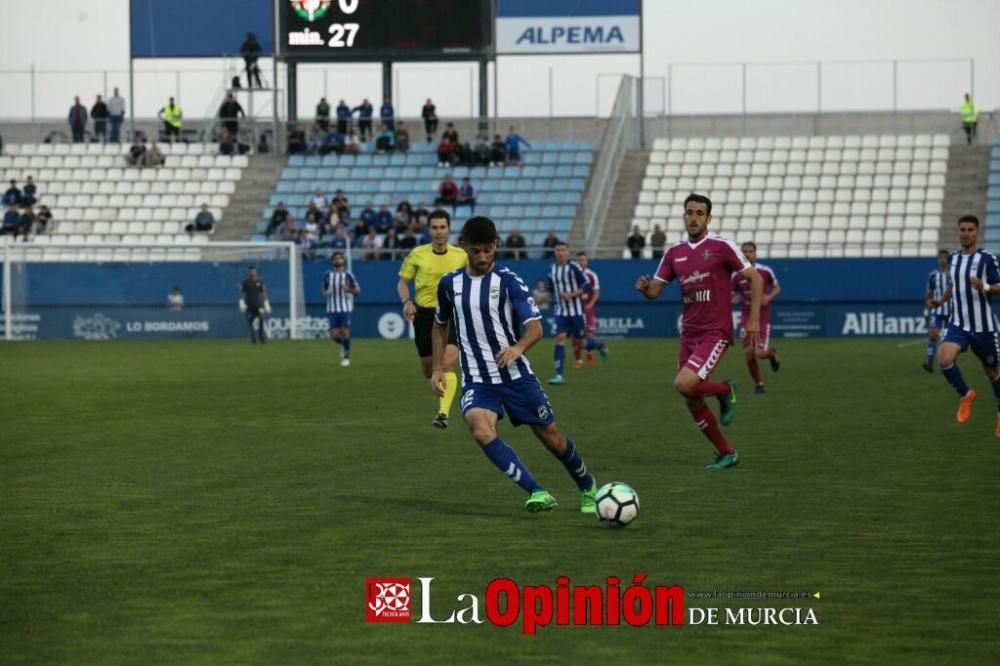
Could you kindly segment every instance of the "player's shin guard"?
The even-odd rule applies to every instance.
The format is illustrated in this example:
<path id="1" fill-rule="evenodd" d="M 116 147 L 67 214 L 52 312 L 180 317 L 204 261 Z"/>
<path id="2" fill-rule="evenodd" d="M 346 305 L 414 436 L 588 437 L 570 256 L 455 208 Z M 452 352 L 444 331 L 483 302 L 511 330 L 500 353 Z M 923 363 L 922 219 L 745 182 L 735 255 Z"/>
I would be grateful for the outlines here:
<path id="1" fill-rule="evenodd" d="M 555 373 L 558 377 L 564 374 L 565 352 L 565 346 L 561 343 L 556 343 L 554 347 L 554 359 Z"/>
<path id="2" fill-rule="evenodd" d="M 730 392 L 730 388 L 728 384 L 724 382 L 718 382 L 707 380 L 702 380 L 694 388 L 698 397 L 715 396 L 724 396 Z"/>
<path id="3" fill-rule="evenodd" d="M 447 415 L 449 413 L 458 389 L 458 378 L 456 372 L 448 372 L 444 374 L 445 386 L 444 394 L 439 400 L 439 413 Z"/>
<path id="4" fill-rule="evenodd" d="M 931 337 L 928 341 L 926 362 L 929 368 L 933 368 L 934 360 L 936 356 L 936 352 L 938 344 L 937 341 L 932 338 Z"/>
<path id="5" fill-rule="evenodd" d="M 957 364 L 953 364 L 946 368 L 942 367 L 941 370 L 947 380 L 958 393 L 960 397 L 964 397 L 969 393 L 969 388 L 962 376 Z"/>
<path id="6" fill-rule="evenodd" d="M 594 482 L 593 476 L 588 471 L 585 463 L 577 451 L 573 442 L 567 439 L 567 446 L 565 452 L 559 457 L 564 466 L 578 486 L 581 491 L 589 490 L 592 486 Z"/>
<path id="7" fill-rule="evenodd" d="M 762 384 L 762 380 L 758 363 L 757 358 L 752 356 L 746 361 L 749 372 L 755 384 L 758 385 Z"/>
<path id="8" fill-rule="evenodd" d="M 530 493 L 541 488 L 530 472 L 519 459 L 516 453 L 501 439 L 497 438 L 484 447 L 483 451 L 496 467 L 502 471 L 523 489 Z"/>
<path id="9" fill-rule="evenodd" d="M 715 417 L 708 406 L 702 402 L 697 408 L 688 407 L 698 427 L 702 432 L 711 442 L 722 456 L 733 452 L 733 449 L 724 436 Z"/>

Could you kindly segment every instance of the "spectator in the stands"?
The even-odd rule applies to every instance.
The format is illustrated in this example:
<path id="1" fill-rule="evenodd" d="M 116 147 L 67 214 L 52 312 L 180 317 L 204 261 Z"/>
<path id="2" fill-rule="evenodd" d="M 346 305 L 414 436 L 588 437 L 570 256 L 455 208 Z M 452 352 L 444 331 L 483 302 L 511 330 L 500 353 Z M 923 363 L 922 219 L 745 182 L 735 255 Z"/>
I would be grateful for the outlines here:
<path id="1" fill-rule="evenodd" d="M 32 231 L 34 235 L 45 233 L 49 230 L 49 226 L 52 220 L 52 213 L 46 205 L 41 205 L 36 215 L 35 227 Z"/>
<path id="2" fill-rule="evenodd" d="M 239 116 L 247 117 L 242 107 L 231 93 L 226 96 L 224 102 L 220 105 L 218 116 L 222 127 L 226 128 L 235 138 L 239 133 Z"/>
<path id="3" fill-rule="evenodd" d="M 531 146 L 521 135 L 517 133 L 515 127 L 511 126 L 508 134 L 505 139 L 505 145 L 507 156 L 507 164 L 516 164 L 521 161 L 520 148 L 521 144 L 531 149 Z"/>
<path id="4" fill-rule="evenodd" d="M 199 211 L 191 224 L 186 225 L 185 229 L 188 233 L 199 232 L 210 232 L 214 229 L 215 219 L 207 203 L 202 203 Z"/>
<path id="5" fill-rule="evenodd" d="M 543 256 L 544 259 L 551 259 L 555 257 L 555 247 L 560 244 L 560 240 L 557 236 L 554 230 L 550 230 L 544 240 L 542 245 L 544 249 Z"/>
<path id="6" fill-rule="evenodd" d="M 349 247 L 349 239 L 343 226 L 338 226 L 334 231 L 329 244 L 330 248 L 334 250 L 346 251 Z"/>
<path id="7" fill-rule="evenodd" d="M 631 233 L 626 240 L 626 246 L 630 253 L 632 259 L 636 259 L 641 258 L 641 255 L 646 243 L 645 238 L 640 231 L 638 226 L 634 225 Z"/>
<path id="8" fill-rule="evenodd" d="M 365 203 L 365 204 L 359 215 L 361 221 L 370 226 L 374 226 L 377 218 L 377 212 L 370 201 Z"/>
<path id="9" fill-rule="evenodd" d="M 506 148 L 506 144 L 500 134 L 495 134 L 491 145 L 490 162 L 491 166 L 505 164 L 507 157 Z"/>
<path id="10" fill-rule="evenodd" d="M 143 156 L 143 165 L 147 167 L 158 167 L 163 165 L 165 161 L 165 158 L 158 148 L 155 142 L 153 142 Z"/>
<path id="11" fill-rule="evenodd" d="M 433 140 L 433 136 L 436 132 L 438 127 L 438 118 L 436 114 L 436 108 L 431 99 L 429 97 L 422 109 L 421 116 L 424 121 L 426 136 L 426 140 L 429 144 Z"/>
<path id="12" fill-rule="evenodd" d="M 335 131 L 327 131 L 322 143 L 319 148 L 319 154 L 323 156 L 333 153 L 339 155 L 343 154 L 345 146 L 345 136 Z"/>
<path id="13" fill-rule="evenodd" d="M 16 236 L 20 229 L 21 219 L 20 215 L 14 205 L 9 205 L 7 210 L 4 215 L 3 220 L 3 225 L 0 229 L 0 234 Z"/>
<path id="14" fill-rule="evenodd" d="M 134 139 L 133 143 L 125 157 L 127 163 L 132 166 L 142 166 L 144 163 L 144 158 L 147 150 L 145 146 L 138 135 Z"/>
<path id="15" fill-rule="evenodd" d="M 403 200 L 397 205 L 396 212 L 396 225 L 397 231 L 402 232 L 404 227 L 408 227 L 412 220 L 414 215 L 412 207 L 408 200 Z"/>
<path id="16" fill-rule="evenodd" d="M 338 218 L 342 220 L 349 219 L 350 217 L 350 206 L 348 198 L 342 189 L 337 189 L 330 205 L 335 209 Z"/>
<path id="17" fill-rule="evenodd" d="M 417 244 L 417 239 L 413 232 L 413 225 L 411 224 L 403 231 L 403 235 L 399 238 L 398 245 L 398 249 L 404 252 L 414 248 Z"/>
<path id="18" fill-rule="evenodd" d="M 442 138 L 437 150 L 438 164 L 439 167 L 452 166 L 456 160 L 455 151 L 455 145 L 449 138 Z"/>
<path id="19" fill-rule="evenodd" d="M 382 153 L 389 153 L 393 151 L 395 143 L 395 133 L 386 122 L 382 122 L 377 136 L 375 142 L 376 151 Z"/>
<path id="20" fill-rule="evenodd" d="M 219 152 L 223 155 L 235 155 L 238 149 L 235 135 L 230 132 L 225 126 L 219 129 Z"/>
<path id="21" fill-rule="evenodd" d="M 435 205 L 449 205 L 455 208 L 458 202 L 459 190 L 451 175 L 447 173 L 438 188 L 438 196 L 435 200 Z"/>
<path id="22" fill-rule="evenodd" d="M 459 141 L 459 135 L 452 122 L 448 122 L 446 125 L 446 129 L 442 132 L 442 139 L 448 138 L 453 144 L 457 144 Z"/>
<path id="23" fill-rule="evenodd" d="M 10 182 L 10 186 L 5 192 L 1 203 L 6 206 L 16 206 L 20 204 L 23 196 L 21 189 L 17 187 L 16 180 L 11 178 Z"/>
<path id="24" fill-rule="evenodd" d="M 398 120 L 395 125 L 395 149 L 400 152 L 408 152 L 410 145 L 410 138 L 409 131 L 403 120 Z"/>
<path id="25" fill-rule="evenodd" d="M 470 178 L 464 178 L 459 188 L 458 194 L 457 205 L 469 205 L 471 215 L 475 215 L 475 208 L 478 195 L 476 189 L 471 183 Z"/>
<path id="26" fill-rule="evenodd" d="M 108 101 L 108 107 L 110 123 L 110 141 L 114 143 L 121 143 L 121 138 L 120 129 L 124 121 L 126 109 L 126 104 L 125 99 L 121 96 L 117 87 L 113 89 L 114 95 Z"/>
<path id="27" fill-rule="evenodd" d="M 294 124 L 289 132 L 288 147 L 289 154 L 296 154 L 305 155 L 307 151 L 306 134 L 299 124 Z"/>
<path id="28" fill-rule="evenodd" d="M 319 246 L 322 230 L 321 218 L 315 210 L 312 213 L 307 215 L 300 234 L 305 238 L 303 244 L 308 250 L 312 250 Z"/>
<path id="29" fill-rule="evenodd" d="M 174 97 L 168 97 L 168 103 L 158 112 L 158 117 L 162 119 L 164 123 L 163 130 L 165 139 L 171 142 L 180 141 L 182 124 L 183 113 L 181 108 L 175 101 Z"/>
<path id="30" fill-rule="evenodd" d="M 336 107 L 337 131 L 342 134 L 346 135 L 350 133 L 352 129 L 352 125 L 351 121 L 352 113 L 351 108 L 346 104 L 345 100 L 341 99 Z"/>
<path id="31" fill-rule="evenodd" d="M 72 139 L 74 143 L 80 143 L 84 141 L 84 134 L 88 119 L 88 113 L 86 107 L 82 105 L 78 96 L 74 98 L 74 104 L 70 107 L 67 118 L 72 134 Z"/>
<path id="32" fill-rule="evenodd" d="M 325 97 L 322 96 L 316 107 L 315 116 L 315 121 L 318 128 L 323 132 L 328 132 L 330 128 L 331 108 Z"/>
<path id="33" fill-rule="evenodd" d="M 395 229 L 391 228 L 385 233 L 382 245 L 383 251 L 381 254 L 381 260 L 396 260 L 399 256 L 398 252 L 400 239 Z"/>
<path id="34" fill-rule="evenodd" d="M 414 225 L 414 232 L 418 239 L 418 244 L 425 244 L 432 241 L 429 228 L 429 218 L 426 216 L 418 216 Z"/>
<path id="35" fill-rule="evenodd" d="M 552 295 L 547 288 L 547 281 L 544 279 L 539 279 L 536 284 L 536 286 L 532 293 L 532 296 L 537 307 L 541 310 L 547 310 L 550 308 Z"/>
<path id="36" fill-rule="evenodd" d="M 314 238 L 310 237 L 304 228 L 293 233 L 294 241 L 298 247 L 302 257 L 309 260 L 313 259 L 315 256 L 315 251 L 317 244 Z"/>
<path id="37" fill-rule="evenodd" d="M 387 205 L 380 206 L 380 208 L 376 216 L 374 224 L 374 230 L 381 235 L 385 233 L 394 226 L 394 217 L 392 212 Z"/>
<path id="38" fill-rule="evenodd" d="M 321 210 L 327 208 L 329 205 L 329 200 L 320 188 L 316 188 L 314 195 L 310 198 L 309 203 L 314 207 Z"/>
<path id="39" fill-rule="evenodd" d="M 395 112 L 390 97 L 385 97 L 382 105 L 380 108 L 380 119 L 389 129 L 395 131 Z"/>
<path id="40" fill-rule="evenodd" d="M 505 247 L 508 251 L 504 254 L 506 259 L 521 260 L 527 258 L 526 248 L 527 244 L 526 240 L 517 228 L 514 228 L 505 241 Z"/>
<path id="41" fill-rule="evenodd" d="M 479 135 L 475 146 L 472 150 L 472 160 L 475 165 L 480 165 L 485 166 L 490 164 L 490 154 L 491 150 L 489 145 L 483 135 Z"/>
<path id="42" fill-rule="evenodd" d="M 369 229 L 368 233 L 363 237 L 361 246 L 364 251 L 363 258 L 367 260 L 377 260 L 379 257 L 379 251 L 382 247 L 383 241 L 383 237 L 377 234 L 375 229 Z"/>
<path id="43" fill-rule="evenodd" d="M 430 211 L 423 202 L 418 202 L 416 206 L 411 213 L 411 219 L 417 219 L 421 217 L 429 219 Z"/>
<path id="44" fill-rule="evenodd" d="M 90 111 L 90 115 L 94 122 L 94 136 L 96 140 L 102 143 L 107 142 L 107 126 L 110 115 L 107 104 L 103 100 L 101 95 L 97 95 L 95 102 Z"/>
<path id="45" fill-rule="evenodd" d="M 32 176 L 28 175 L 24 186 L 20 202 L 26 205 L 34 205 L 37 201 L 37 188 Z"/>
<path id="46" fill-rule="evenodd" d="M 373 107 L 368 98 L 364 98 L 362 104 L 352 110 L 352 113 L 356 111 L 359 115 L 358 127 L 359 127 L 360 140 L 365 144 L 372 135 L 372 125 Z"/>
<path id="47" fill-rule="evenodd" d="M 964 100 L 960 108 L 960 112 L 963 129 L 967 137 L 967 144 L 970 145 L 976 140 L 977 132 L 978 108 L 973 99 L 970 93 L 966 93 Z"/>
<path id="48" fill-rule="evenodd" d="M 351 155 L 356 155 L 361 153 L 362 147 L 355 132 L 351 129 L 345 137 L 343 153 Z"/>
<path id="49" fill-rule="evenodd" d="M 21 215 L 21 223 L 17 234 L 20 235 L 25 239 L 30 235 L 36 221 L 36 217 L 30 205 L 24 204 Z"/>
<path id="50" fill-rule="evenodd" d="M 661 258 L 665 251 L 666 239 L 666 235 L 658 224 L 656 224 L 650 238 L 650 243 L 652 250 L 652 254 L 653 258 Z"/>
<path id="51" fill-rule="evenodd" d="M 280 230 L 292 219 L 288 210 L 283 202 L 279 202 L 273 212 L 265 232 L 265 238 L 269 239 L 272 234 L 278 232 L 279 238 L 281 235 Z"/>

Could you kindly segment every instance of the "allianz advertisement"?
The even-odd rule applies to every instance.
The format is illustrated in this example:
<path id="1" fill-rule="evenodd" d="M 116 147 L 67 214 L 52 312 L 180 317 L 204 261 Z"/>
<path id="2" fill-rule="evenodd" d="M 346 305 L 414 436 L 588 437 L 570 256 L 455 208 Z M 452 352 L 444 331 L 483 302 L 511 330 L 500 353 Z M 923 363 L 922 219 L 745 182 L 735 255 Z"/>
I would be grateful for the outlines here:
<path id="1" fill-rule="evenodd" d="M 236 306 L 199 306 L 178 311 L 149 307 L 67 305 L 47 307 L 12 313 L 12 336 L 17 339 L 55 338 L 97 340 L 169 338 L 239 338 L 247 335 L 246 320 Z M 925 336 L 928 330 L 919 304 L 799 304 L 788 302 L 772 309 L 770 338 L 855 337 L 876 337 Z M 609 338 L 641 338 L 674 337 L 679 336 L 681 311 L 679 304 L 603 303 L 598 306 L 598 335 Z M 412 337 L 412 328 L 394 304 L 358 304 L 352 319 L 352 336 L 359 338 L 399 339 Z M 327 320 L 321 305 L 310 304 L 298 324 L 303 338 L 322 338 L 326 336 Z M 275 310 L 265 323 L 272 339 L 289 338 L 290 323 L 286 306 L 275 304 Z M 550 309 L 544 313 L 546 337 L 554 335 L 555 321 Z M 0 335 L 5 334 L 4 320 L 0 317 Z M 738 311 L 733 311 L 734 322 L 738 323 Z"/>
<path id="2" fill-rule="evenodd" d="M 496 30 L 497 52 L 501 54 L 616 53 L 638 53 L 641 47 L 640 0 L 548 0 L 542 3 L 535 0 L 498 0 Z"/>

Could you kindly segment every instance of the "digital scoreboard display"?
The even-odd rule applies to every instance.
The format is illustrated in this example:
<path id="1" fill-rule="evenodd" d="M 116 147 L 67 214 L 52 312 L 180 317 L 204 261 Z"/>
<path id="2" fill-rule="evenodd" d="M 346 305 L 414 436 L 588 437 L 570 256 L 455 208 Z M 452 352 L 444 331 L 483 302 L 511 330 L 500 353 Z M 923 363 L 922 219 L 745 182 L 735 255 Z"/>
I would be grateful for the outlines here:
<path id="1" fill-rule="evenodd" d="M 475 57 L 488 48 L 492 40 L 492 18 L 489 0 L 278 0 L 280 36 L 278 50 L 285 58 L 332 61 L 339 60 L 447 58 Z"/>

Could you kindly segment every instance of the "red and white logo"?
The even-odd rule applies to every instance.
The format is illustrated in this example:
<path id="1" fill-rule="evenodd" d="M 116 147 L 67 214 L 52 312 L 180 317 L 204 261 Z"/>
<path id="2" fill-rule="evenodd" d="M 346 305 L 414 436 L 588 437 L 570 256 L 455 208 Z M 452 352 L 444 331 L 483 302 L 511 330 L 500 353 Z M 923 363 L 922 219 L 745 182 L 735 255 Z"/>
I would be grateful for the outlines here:
<path id="1" fill-rule="evenodd" d="M 410 578 L 367 578 L 366 587 L 367 608 L 366 613 L 368 622 L 410 622 L 411 616 Z"/>

